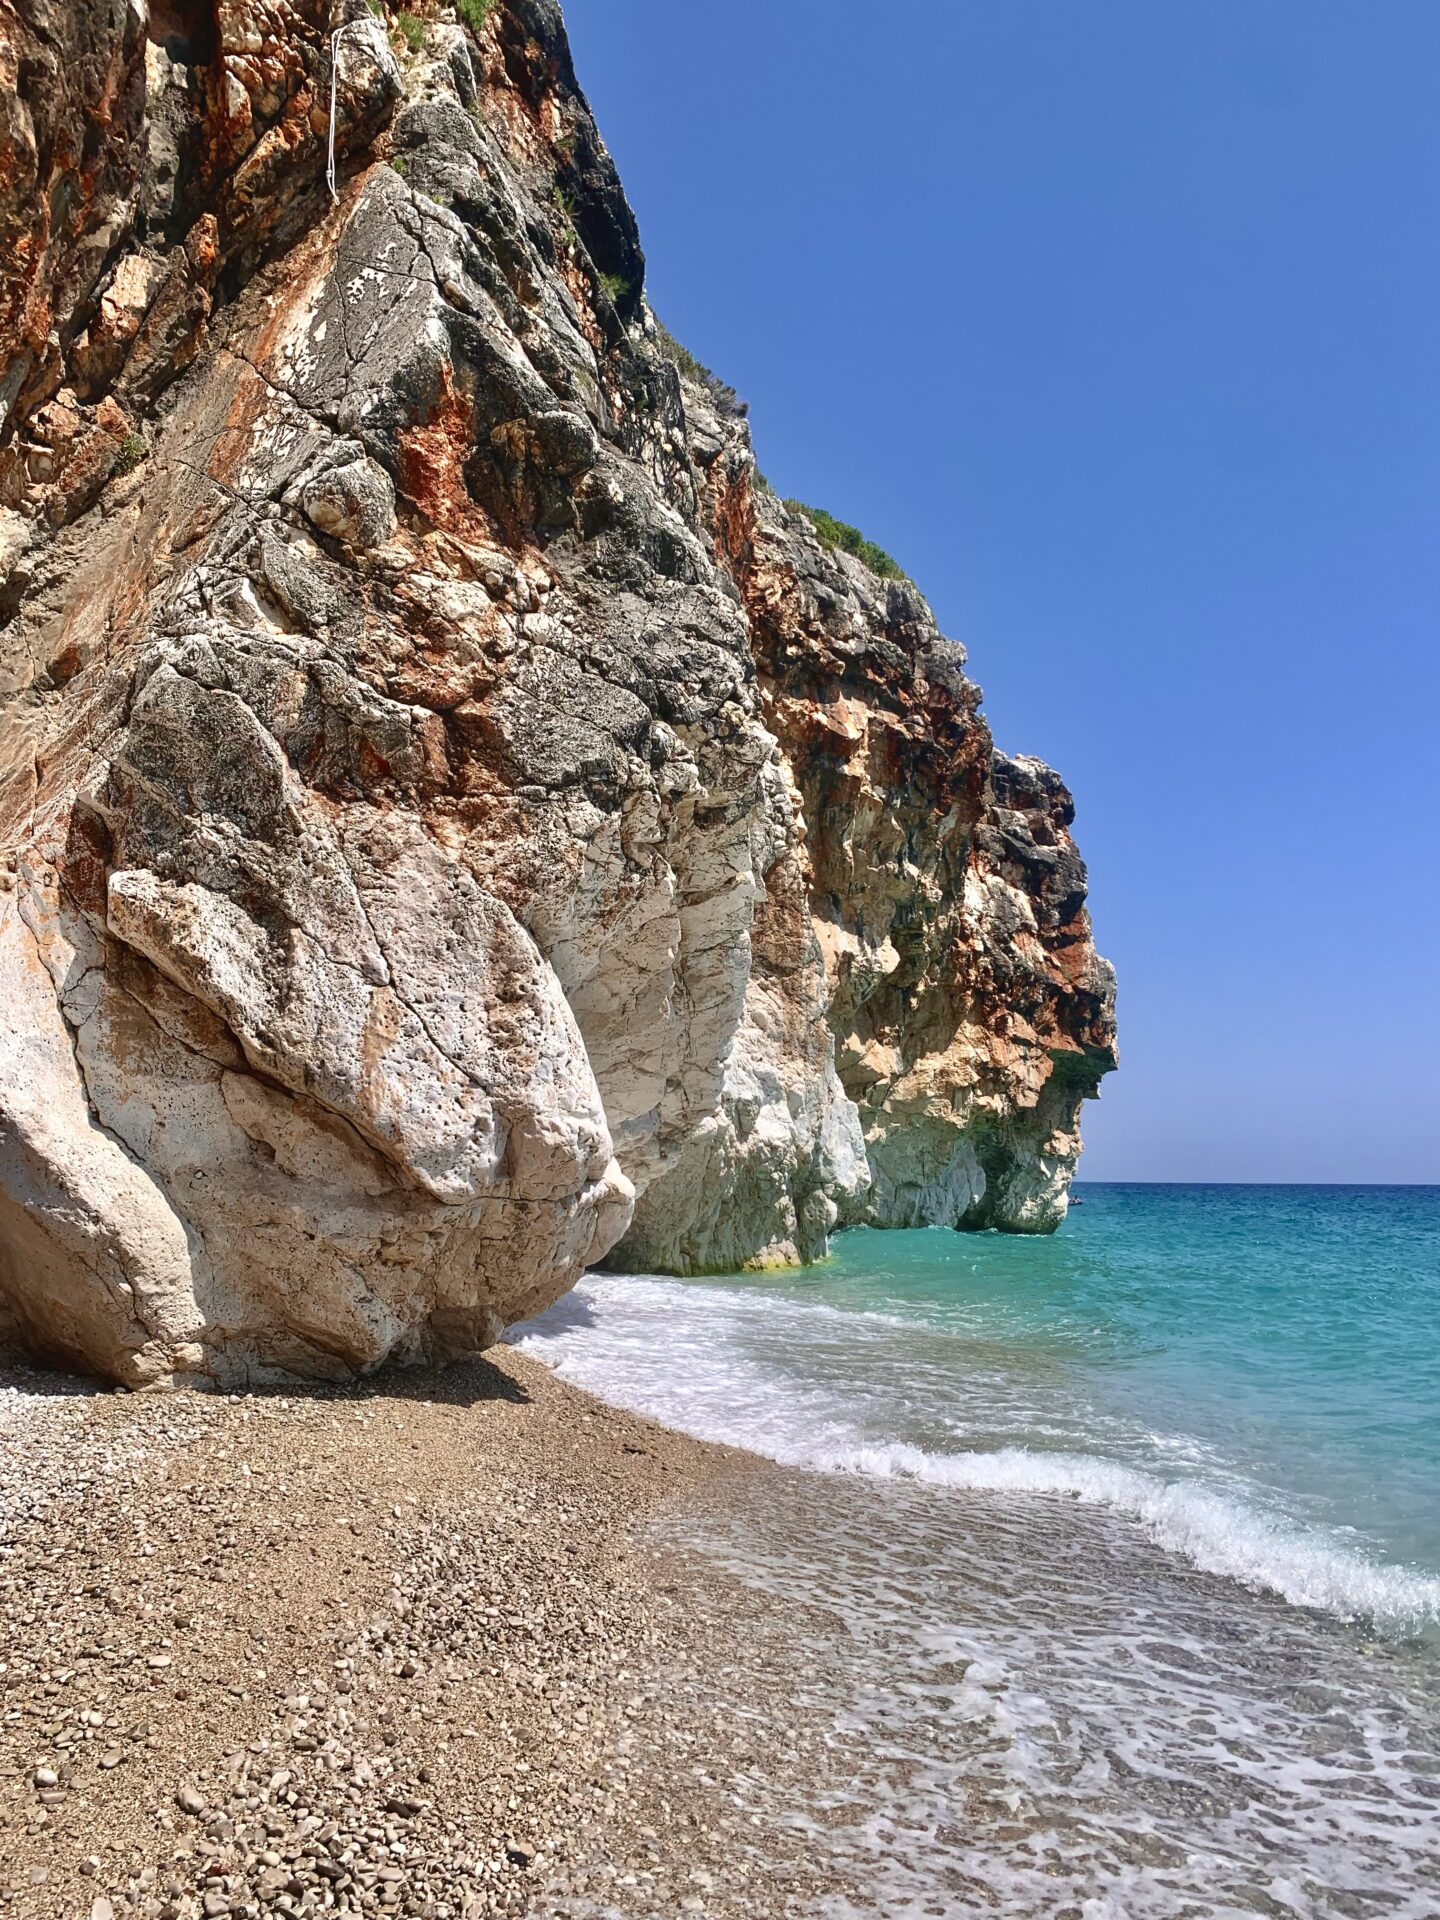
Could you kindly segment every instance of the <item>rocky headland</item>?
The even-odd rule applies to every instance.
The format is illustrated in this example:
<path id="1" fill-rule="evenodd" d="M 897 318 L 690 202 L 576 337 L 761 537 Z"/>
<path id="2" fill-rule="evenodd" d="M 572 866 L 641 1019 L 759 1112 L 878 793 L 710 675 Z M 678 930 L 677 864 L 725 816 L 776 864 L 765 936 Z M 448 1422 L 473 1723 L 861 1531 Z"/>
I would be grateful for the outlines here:
<path id="1" fill-rule="evenodd" d="M 1114 1061 L 1113 976 L 1093 950 L 1069 793 L 1047 766 L 996 751 L 962 661 L 912 584 L 769 490 L 757 473 L 743 406 L 667 336 L 648 306 L 637 226 L 578 84 L 552 0 L 476 0 L 399 10 L 301 0 L 0 0 L 0 1335 L 46 1361 L 130 1386 L 348 1378 L 388 1360 L 441 1361 L 485 1348 L 600 1261 L 675 1273 L 815 1259 L 845 1223 L 1048 1231 L 1064 1216 L 1082 1103 Z"/>

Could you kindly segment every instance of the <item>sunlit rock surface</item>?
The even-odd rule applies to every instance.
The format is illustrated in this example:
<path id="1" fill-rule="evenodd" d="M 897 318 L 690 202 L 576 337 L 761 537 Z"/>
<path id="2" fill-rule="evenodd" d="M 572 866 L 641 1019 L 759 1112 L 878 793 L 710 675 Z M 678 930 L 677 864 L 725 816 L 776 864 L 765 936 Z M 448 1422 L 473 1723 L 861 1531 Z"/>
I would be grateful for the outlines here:
<path id="1" fill-rule="evenodd" d="M 961 663 L 915 590 L 828 548 L 757 482 L 744 415 L 713 382 L 683 377 L 646 304 L 636 225 L 572 72 L 559 14 L 546 0 L 497 0 L 477 32 L 437 17 L 414 48 L 386 16 L 259 0 L 209 7 L 25 0 L 0 7 L 6 99 L 0 110 L 0 838 L 0 1315 L 31 1350 L 127 1383 L 334 1374 L 483 1347 L 598 1261 L 681 1271 L 817 1258 L 837 1223 L 1049 1228 L 1064 1214 L 1081 1104 L 1113 1061 L 1113 980 L 1092 949 L 1068 793 L 1039 762 L 996 755 Z M 333 58 L 336 199 L 327 188 Z"/>

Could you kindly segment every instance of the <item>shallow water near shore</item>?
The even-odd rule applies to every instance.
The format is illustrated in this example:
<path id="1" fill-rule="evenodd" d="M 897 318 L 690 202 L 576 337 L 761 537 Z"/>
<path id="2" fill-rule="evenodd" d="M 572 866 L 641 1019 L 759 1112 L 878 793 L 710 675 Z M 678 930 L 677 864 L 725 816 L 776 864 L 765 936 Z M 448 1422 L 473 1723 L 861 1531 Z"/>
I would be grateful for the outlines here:
<path id="1" fill-rule="evenodd" d="M 778 1814 L 883 1912 L 1044 1916 L 1434 1916 L 1440 1865 L 1440 1191 L 1434 1190 L 1087 1187 L 1063 1232 L 1048 1241 L 926 1233 L 842 1235 L 832 1262 L 804 1273 L 680 1281 L 597 1275 L 517 1339 L 576 1384 L 673 1425 L 814 1470 L 755 1483 L 739 1504 L 684 1521 L 676 1541 L 813 1620 L 799 1685 L 867 1759 L 848 1788 L 786 1794 Z"/>

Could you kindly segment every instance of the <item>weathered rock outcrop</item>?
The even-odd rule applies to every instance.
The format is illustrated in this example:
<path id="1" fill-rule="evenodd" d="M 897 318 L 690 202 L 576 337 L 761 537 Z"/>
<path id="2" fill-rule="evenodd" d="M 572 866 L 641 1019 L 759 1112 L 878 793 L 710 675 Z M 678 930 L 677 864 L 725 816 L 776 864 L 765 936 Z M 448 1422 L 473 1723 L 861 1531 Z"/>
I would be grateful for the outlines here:
<path id="1" fill-rule="evenodd" d="M 0 0 L 0 416 L 0 1312 L 31 1348 L 129 1383 L 337 1372 L 481 1347 L 601 1259 L 676 1270 L 817 1257 L 837 1221 L 1048 1229 L 1063 1215 L 1081 1104 L 1113 1061 L 1113 983 L 1091 946 L 1068 794 L 1048 768 L 995 754 L 973 688 L 916 591 L 830 549 L 757 483 L 744 417 L 707 383 L 684 378 L 646 306 L 636 226 L 575 79 L 551 0 L 501 0 L 415 21 L 307 0 Z"/>

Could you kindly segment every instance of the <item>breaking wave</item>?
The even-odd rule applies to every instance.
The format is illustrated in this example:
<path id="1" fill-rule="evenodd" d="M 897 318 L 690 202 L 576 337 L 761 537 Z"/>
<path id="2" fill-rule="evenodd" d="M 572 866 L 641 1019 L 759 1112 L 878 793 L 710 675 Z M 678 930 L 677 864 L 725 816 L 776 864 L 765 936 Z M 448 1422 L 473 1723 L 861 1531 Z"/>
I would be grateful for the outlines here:
<path id="1" fill-rule="evenodd" d="M 1428 1634 L 1440 1625 L 1440 1579 L 1426 1571 L 1382 1562 L 1329 1531 L 1297 1522 L 1235 1486 L 1182 1477 L 1081 1450 L 1050 1450 L 1019 1444 L 950 1450 L 899 1437 L 916 1404 L 895 1386 L 912 1364 L 924 1398 L 938 1369 L 894 1348 L 913 1327 L 903 1316 L 842 1309 L 759 1292 L 617 1275 L 591 1275 L 554 1310 L 510 1335 L 517 1347 L 598 1396 L 703 1439 L 740 1447 L 793 1467 L 1006 1495 L 1061 1495 L 1112 1510 L 1136 1522 L 1153 1542 L 1209 1572 L 1395 1635 Z M 1195 1458 L 1205 1450 L 1175 1435 L 1154 1437 L 1156 1454 Z M 963 1394 L 965 1382 L 951 1379 L 950 1392 Z"/>

